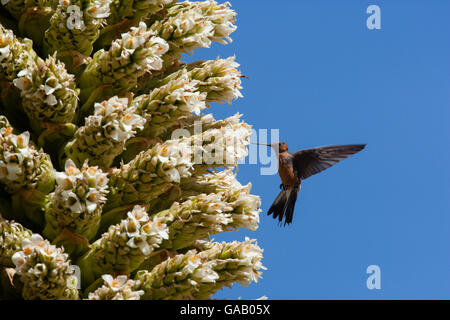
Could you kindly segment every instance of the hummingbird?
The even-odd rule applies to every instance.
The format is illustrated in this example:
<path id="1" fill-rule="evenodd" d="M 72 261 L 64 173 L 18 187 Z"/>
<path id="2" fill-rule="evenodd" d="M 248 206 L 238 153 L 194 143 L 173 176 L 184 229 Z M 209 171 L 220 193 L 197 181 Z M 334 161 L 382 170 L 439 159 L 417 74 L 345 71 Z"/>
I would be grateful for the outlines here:
<path id="1" fill-rule="evenodd" d="M 282 190 L 276 198 L 268 211 L 268 215 L 273 214 L 274 219 L 278 219 L 281 224 L 285 217 L 284 226 L 291 224 L 292 222 L 295 205 L 302 181 L 318 173 L 323 171 L 354 154 L 364 149 L 366 144 L 340 145 L 327 146 L 302 150 L 292 153 L 288 152 L 288 145 L 284 142 L 277 142 L 272 144 L 257 144 L 273 147 L 278 156 L 278 172 L 282 182 L 280 186 Z"/>

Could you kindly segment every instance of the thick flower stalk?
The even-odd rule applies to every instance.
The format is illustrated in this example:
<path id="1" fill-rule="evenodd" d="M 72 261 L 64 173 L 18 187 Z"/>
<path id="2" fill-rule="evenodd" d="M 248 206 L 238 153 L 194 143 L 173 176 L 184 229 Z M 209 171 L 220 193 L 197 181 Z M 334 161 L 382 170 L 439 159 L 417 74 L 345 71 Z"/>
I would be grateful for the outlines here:
<path id="1" fill-rule="evenodd" d="M 108 274 L 104 274 L 102 278 L 104 282 L 104 285 L 93 292 L 89 293 L 88 299 L 91 300 L 140 300 L 140 296 L 144 294 L 144 290 L 136 290 L 133 288 L 139 287 L 139 281 L 135 281 L 130 279 L 125 275 L 120 275 L 115 278 Z"/>
<path id="2" fill-rule="evenodd" d="M 91 0 L 87 1 L 75 0 L 60 0 L 56 9 L 50 20 L 50 25 L 45 33 L 44 42 L 44 52 L 51 55 L 58 50 L 57 56 L 67 64 L 74 66 L 78 65 L 84 62 L 83 56 L 89 56 L 92 52 L 94 42 L 98 39 L 101 29 L 110 13 L 109 11 L 112 0 Z"/>
<path id="3" fill-rule="evenodd" d="M 128 99 L 115 96 L 100 103 L 96 103 L 94 114 L 86 118 L 85 125 L 81 127 L 76 131 L 73 139 L 67 143 L 64 149 L 63 161 L 67 158 L 71 159 L 80 167 L 87 159 L 90 165 L 96 165 L 107 168 L 111 166 L 115 158 L 122 153 L 128 140 L 135 136 L 136 132 L 143 129 L 146 119 L 136 113 L 136 106 L 128 106 Z"/>
<path id="4" fill-rule="evenodd" d="M 32 233 L 31 231 L 25 228 L 20 224 L 16 222 L 12 221 L 4 220 L 0 218 L 0 265 L 10 267 L 14 266 L 14 265 L 11 259 L 13 255 L 17 252 L 22 250 L 22 243 L 24 239 L 31 239 Z"/>
<path id="5" fill-rule="evenodd" d="M 219 103 L 229 103 L 242 96 L 242 74 L 234 57 L 188 63 L 181 61 L 182 54 L 192 54 L 197 47 L 208 47 L 214 42 L 231 43 L 230 34 L 236 30 L 236 14 L 228 3 L 221 4 L 215 1 L 139 0 L 1 0 L 0 16 L 0 299 L 63 299 L 106 300 L 171 299 L 208 299 L 220 288 L 237 282 L 245 285 L 259 280 L 261 273 L 262 250 L 252 241 L 221 243 L 208 242 L 214 234 L 241 229 L 256 230 L 259 224 L 260 198 L 250 193 L 251 184 L 243 185 L 236 178 L 237 166 L 246 156 L 252 130 L 239 114 L 217 121 L 207 110 Z"/>
<path id="6" fill-rule="evenodd" d="M 18 276 L 23 285 L 22 293 L 22 297 L 27 300 L 51 300 L 55 299 L 68 300 L 78 299 L 77 280 L 74 274 L 75 270 L 71 264 L 68 256 L 63 249 L 58 248 L 47 241 L 37 234 L 33 234 L 31 238 L 22 240 L 22 250 L 15 253 L 12 258 Z"/>
<path id="7" fill-rule="evenodd" d="M 126 219 L 122 220 L 118 225 L 111 226 L 107 232 L 102 235 L 100 239 L 93 243 L 87 253 L 76 262 L 81 267 L 83 283 L 91 283 L 99 278 L 102 274 L 115 272 L 128 274 L 137 269 L 142 263 L 163 240 L 168 238 L 168 231 L 167 226 L 158 219 L 150 219 L 144 207 L 139 206 L 135 206 L 132 211 L 129 211 Z"/>
<path id="8" fill-rule="evenodd" d="M 260 269 L 264 269 L 261 263 L 262 251 L 253 240 L 246 239 L 244 242 L 220 243 L 198 242 L 195 249 L 191 250 L 184 254 L 177 255 L 162 262 L 150 271 L 142 270 L 138 272 L 134 279 L 140 282 L 135 288 L 145 291 L 141 299 L 205 299 L 209 297 L 224 285 L 231 285 L 234 281 L 246 286 L 252 282 L 257 282 L 261 275 Z"/>
<path id="9" fill-rule="evenodd" d="M 108 179 L 107 174 L 102 172 L 98 167 L 90 166 L 85 163 L 79 170 L 76 166 L 73 161 L 69 159 L 65 165 L 65 171 L 55 173 L 56 185 L 55 191 L 49 194 L 45 208 L 45 219 L 46 223 L 43 233 L 45 237 L 54 241 L 65 245 L 68 251 L 70 244 L 76 244 L 73 238 L 82 237 L 88 240 L 92 240 L 97 233 L 100 223 L 102 213 L 102 209 L 106 201 Z"/>
<path id="10" fill-rule="evenodd" d="M 123 94 L 132 89 L 136 86 L 138 78 L 148 72 L 162 69 L 162 61 L 161 56 L 168 51 L 168 43 L 155 35 L 154 31 L 148 30 L 145 23 L 141 22 L 138 27 L 132 27 L 130 31 L 122 34 L 121 38 L 113 42 L 110 49 L 106 51 L 102 49 L 94 54 L 92 61 L 87 64 L 86 68 L 80 76 L 79 81 L 81 92 L 80 98 L 84 104 L 82 111 L 83 114 L 89 113 L 94 102 L 101 101 L 109 98 L 115 95 Z"/>

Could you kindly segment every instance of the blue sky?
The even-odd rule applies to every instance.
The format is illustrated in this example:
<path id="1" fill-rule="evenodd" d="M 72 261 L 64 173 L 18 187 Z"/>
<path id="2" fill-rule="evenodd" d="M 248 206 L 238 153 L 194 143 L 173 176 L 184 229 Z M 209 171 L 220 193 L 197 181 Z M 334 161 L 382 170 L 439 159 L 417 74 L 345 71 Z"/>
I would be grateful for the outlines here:
<path id="1" fill-rule="evenodd" d="M 242 71 L 249 79 L 243 81 L 243 98 L 228 106 L 215 105 L 211 110 L 218 120 L 239 112 L 256 129 L 280 129 L 281 140 L 287 141 L 290 151 L 324 145 L 360 143 L 368 143 L 366 150 L 305 181 L 297 201 L 293 224 L 285 228 L 279 226 L 266 212 L 279 191 L 279 176 L 260 176 L 261 165 L 240 165 L 238 177 L 241 183 L 253 183 L 252 193 L 262 196 L 261 228 L 254 232 L 244 230 L 215 236 L 216 240 L 243 240 L 245 236 L 257 239 L 264 252 L 263 264 L 268 267 L 259 283 L 243 288 L 238 285 L 218 292 L 215 297 L 253 299 L 265 295 L 272 299 L 450 299 L 450 170 L 449 131 L 450 107 L 450 1 L 300 1 L 236 0 L 231 2 L 238 15 L 238 29 L 232 36 L 234 43 L 227 46 L 216 44 L 210 49 L 195 50 L 194 59 L 236 56 Z M 381 9 L 381 30 L 368 30 L 366 26 L 366 7 L 376 3 Z M 381 267 L 381 290 L 369 290 L 366 286 L 366 267 L 374 264 Z"/>

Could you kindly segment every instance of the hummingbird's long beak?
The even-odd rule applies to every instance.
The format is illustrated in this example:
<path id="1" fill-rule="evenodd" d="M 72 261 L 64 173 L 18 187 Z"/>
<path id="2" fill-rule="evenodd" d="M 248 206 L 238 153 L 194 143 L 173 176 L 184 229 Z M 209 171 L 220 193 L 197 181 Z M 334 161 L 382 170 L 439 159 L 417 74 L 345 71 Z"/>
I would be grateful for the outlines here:
<path id="1" fill-rule="evenodd" d="M 251 142 L 251 144 L 259 145 L 270 146 L 272 146 L 270 144 L 266 144 L 258 143 Z"/>

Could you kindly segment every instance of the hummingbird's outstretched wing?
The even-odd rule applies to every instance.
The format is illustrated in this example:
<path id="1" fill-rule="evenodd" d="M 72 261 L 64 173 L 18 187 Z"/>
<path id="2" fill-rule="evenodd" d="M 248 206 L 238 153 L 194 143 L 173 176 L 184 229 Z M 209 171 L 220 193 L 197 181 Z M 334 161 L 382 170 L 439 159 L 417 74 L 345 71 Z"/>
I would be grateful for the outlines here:
<path id="1" fill-rule="evenodd" d="M 293 153 L 294 159 L 294 165 L 301 179 L 305 179 L 326 169 L 354 154 L 362 150 L 367 145 L 363 144 L 356 144 L 354 145 L 347 145 L 329 146 L 310 149 L 303 150 Z"/>

